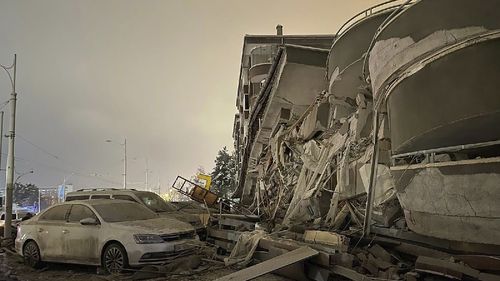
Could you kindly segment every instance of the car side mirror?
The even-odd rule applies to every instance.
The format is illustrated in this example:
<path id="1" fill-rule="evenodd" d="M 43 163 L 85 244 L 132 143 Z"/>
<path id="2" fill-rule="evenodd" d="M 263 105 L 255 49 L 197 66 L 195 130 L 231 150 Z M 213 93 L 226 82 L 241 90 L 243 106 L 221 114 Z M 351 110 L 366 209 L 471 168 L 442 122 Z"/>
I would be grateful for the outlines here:
<path id="1" fill-rule="evenodd" d="M 85 225 L 97 225 L 99 224 L 97 220 L 94 218 L 92 218 L 88 217 L 90 218 L 85 218 L 81 220 L 80 219 L 80 224 Z"/>

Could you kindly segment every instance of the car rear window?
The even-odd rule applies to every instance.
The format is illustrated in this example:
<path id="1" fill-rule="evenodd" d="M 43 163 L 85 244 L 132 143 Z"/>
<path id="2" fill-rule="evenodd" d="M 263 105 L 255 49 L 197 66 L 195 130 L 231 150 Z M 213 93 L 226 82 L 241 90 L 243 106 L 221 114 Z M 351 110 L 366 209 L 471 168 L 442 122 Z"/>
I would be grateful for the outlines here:
<path id="1" fill-rule="evenodd" d="M 79 195 L 75 196 L 67 196 L 65 201 L 69 201 L 82 200 L 87 200 L 89 199 L 89 195 Z"/>
<path id="2" fill-rule="evenodd" d="M 104 221 L 109 222 L 119 222 L 139 220 L 144 220 L 156 218 L 157 216 L 156 214 L 147 208 L 137 203 L 130 202 L 111 203 L 112 201 L 110 203 L 106 203 L 93 205 L 93 207 Z"/>
<path id="3" fill-rule="evenodd" d="M 12 214 L 12 218 L 11 216 L 12 220 L 13 220 L 17 219 L 17 215 L 16 214 Z M 2 214 L 0 220 L 5 220 L 5 214 Z"/>
<path id="4" fill-rule="evenodd" d="M 93 195 L 92 194 L 91 199 L 110 199 L 110 195 Z"/>
<path id="5" fill-rule="evenodd" d="M 41 216 L 39 220 L 48 221 L 64 221 L 66 217 L 66 215 L 70 207 L 70 205 L 61 205 L 53 207 L 52 208 L 48 210 Z"/>

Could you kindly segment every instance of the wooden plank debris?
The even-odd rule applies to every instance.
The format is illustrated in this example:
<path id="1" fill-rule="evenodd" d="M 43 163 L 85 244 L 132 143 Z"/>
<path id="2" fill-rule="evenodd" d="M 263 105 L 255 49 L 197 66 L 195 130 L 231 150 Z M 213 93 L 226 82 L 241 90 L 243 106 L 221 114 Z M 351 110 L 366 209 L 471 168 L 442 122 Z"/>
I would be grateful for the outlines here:
<path id="1" fill-rule="evenodd" d="M 319 254 L 319 252 L 315 250 L 308 247 L 300 247 L 300 248 L 268 260 L 250 267 L 244 269 L 218 279 L 216 280 L 221 281 L 229 281 L 233 280 L 242 281 L 249 280 L 274 271 L 284 267 L 310 258 Z"/>

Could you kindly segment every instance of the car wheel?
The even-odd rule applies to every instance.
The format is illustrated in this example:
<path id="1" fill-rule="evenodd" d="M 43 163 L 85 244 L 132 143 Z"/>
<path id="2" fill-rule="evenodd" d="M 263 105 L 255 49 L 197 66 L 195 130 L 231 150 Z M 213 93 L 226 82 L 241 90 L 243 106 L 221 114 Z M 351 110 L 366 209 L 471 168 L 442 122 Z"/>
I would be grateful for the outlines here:
<path id="1" fill-rule="evenodd" d="M 107 246 L 104 251 L 102 259 L 102 265 L 105 270 L 111 274 L 115 274 L 123 272 L 128 265 L 128 261 L 127 254 L 124 248 L 120 244 L 114 243 Z"/>
<path id="2" fill-rule="evenodd" d="M 28 241 L 24 246 L 23 251 L 23 255 L 25 264 L 34 268 L 36 268 L 40 267 L 41 263 L 41 257 L 39 248 L 35 241 Z"/>

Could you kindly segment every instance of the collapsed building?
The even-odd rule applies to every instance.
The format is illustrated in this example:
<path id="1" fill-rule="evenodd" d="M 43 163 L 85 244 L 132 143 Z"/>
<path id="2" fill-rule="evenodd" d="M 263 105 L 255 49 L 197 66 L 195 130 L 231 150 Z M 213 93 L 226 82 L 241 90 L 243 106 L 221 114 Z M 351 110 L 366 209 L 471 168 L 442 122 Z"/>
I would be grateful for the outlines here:
<path id="1" fill-rule="evenodd" d="M 389 1 L 361 12 L 353 17 L 332 36 L 284 36 L 280 25 L 276 36 L 245 36 L 244 40 L 233 133 L 238 167 L 238 186 L 233 196 L 266 221 L 270 230 L 300 227 L 366 235 L 373 233 L 413 240 L 451 250 L 499 254 L 500 250 L 500 154 L 500 96 L 498 91 L 500 70 L 500 2 L 493 0 L 474 1 L 460 0 Z"/>

